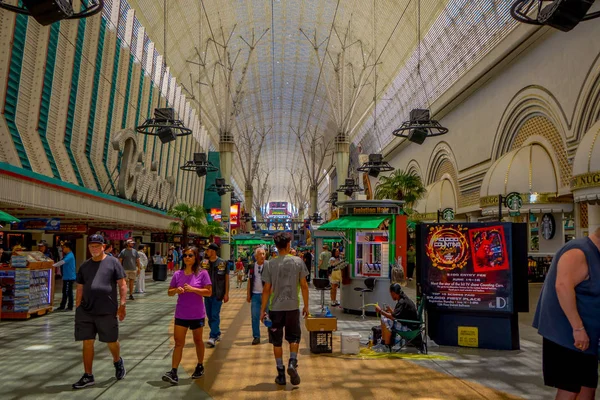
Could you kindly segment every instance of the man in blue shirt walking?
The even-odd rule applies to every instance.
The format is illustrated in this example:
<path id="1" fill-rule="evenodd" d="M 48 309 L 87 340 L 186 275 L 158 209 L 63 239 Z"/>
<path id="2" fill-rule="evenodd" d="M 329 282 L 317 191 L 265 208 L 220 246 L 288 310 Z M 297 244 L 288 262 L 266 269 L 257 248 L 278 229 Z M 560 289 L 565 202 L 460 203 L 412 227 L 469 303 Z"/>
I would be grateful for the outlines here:
<path id="1" fill-rule="evenodd" d="M 76 263 L 74 255 L 72 251 L 72 245 L 70 241 L 66 241 L 61 244 L 62 251 L 64 255 L 63 260 L 62 260 L 53 265 L 57 267 L 62 265 L 63 273 L 63 279 L 62 298 L 60 306 L 57 310 L 65 310 L 66 305 L 66 310 L 71 311 L 73 310 L 73 284 L 76 279 Z"/>

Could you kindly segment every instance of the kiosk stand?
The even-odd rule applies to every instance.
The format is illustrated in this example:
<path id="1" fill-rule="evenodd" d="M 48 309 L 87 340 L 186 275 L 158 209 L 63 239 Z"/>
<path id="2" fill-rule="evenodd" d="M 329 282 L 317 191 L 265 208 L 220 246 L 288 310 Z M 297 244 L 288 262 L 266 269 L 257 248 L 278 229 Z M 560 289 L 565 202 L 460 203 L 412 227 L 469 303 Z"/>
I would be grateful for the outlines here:
<path id="1" fill-rule="evenodd" d="M 389 200 L 366 200 L 338 202 L 340 217 L 320 226 L 314 234 L 315 242 L 315 259 L 318 260 L 323 244 L 328 240 L 334 239 L 343 244 L 344 258 L 349 264 L 348 271 L 343 271 L 343 279 L 341 291 L 341 305 L 345 312 L 362 313 L 362 302 L 361 293 L 353 288 L 364 288 L 366 278 L 375 278 L 375 285 L 372 293 L 368 293 L 364 303 L 391 303 L 389 289 L 391 278 L 391 272 L 394 265 L 399 265 L 406 271 L 407 227 L 407 217 L 401 214 L 402 202 Z M 368 310 L 367 314 L 373 314 L 375 310 Z"/>

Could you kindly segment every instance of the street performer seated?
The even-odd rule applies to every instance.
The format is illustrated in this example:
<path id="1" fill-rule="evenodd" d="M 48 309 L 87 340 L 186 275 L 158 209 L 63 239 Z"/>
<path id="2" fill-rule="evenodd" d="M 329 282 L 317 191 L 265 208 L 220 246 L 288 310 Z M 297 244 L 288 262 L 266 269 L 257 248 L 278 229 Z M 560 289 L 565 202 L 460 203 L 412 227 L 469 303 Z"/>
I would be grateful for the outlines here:
<path id="1" fill-rule="evenodd" d="M 381 315 L 382 343 L 372 348 L 376 351 L 389 351 L 394 344 L 392 333 L 394 331 L 400 332 L 405 331 L 410 331 L 418 328 L 418 326 L 406 325 L 397 320 L 409 320 L 418 321 L 417 309 L 413 301 L 404 293 L 400 284 L 396 283 L 390 285 L 390 293 L 393 300 L 397 302 L 394 309 L 388 306 L 384 309 L 376 305 L 375 310 Z"/>

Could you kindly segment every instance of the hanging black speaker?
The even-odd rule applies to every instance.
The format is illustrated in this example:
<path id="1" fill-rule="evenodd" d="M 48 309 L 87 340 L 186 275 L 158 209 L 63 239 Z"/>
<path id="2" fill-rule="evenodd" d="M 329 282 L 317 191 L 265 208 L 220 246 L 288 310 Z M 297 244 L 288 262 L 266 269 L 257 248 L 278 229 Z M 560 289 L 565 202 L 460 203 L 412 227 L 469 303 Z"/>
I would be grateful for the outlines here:
<path id="1" fill-rule="evenodd" d="M 170 127 L 167 126 L 159 129 L 158 128 L 157 135 L 163 144 L 176 140 L 176 136 L 174 132 Z"/>
<path id="2" fill-rule="evenodd" d="M 413 128 L 415 129 L 411 129 L 408 135 L 407 139 L 410 141 L 420 145 L 424 143 L 425 139 L 427 138 L 428 132 L 426 129 L 420 128 Z"/>

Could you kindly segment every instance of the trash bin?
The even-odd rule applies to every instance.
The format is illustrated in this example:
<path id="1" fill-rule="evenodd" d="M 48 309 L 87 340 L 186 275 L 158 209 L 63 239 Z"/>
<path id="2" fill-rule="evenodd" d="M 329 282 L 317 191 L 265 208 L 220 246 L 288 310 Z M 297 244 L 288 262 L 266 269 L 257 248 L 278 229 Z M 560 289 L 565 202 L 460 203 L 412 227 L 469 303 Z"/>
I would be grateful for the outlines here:
<path id="1" fill-rule="evenodd" d="M 154 281 L 165 281 L 167 278 L 167 265 L 165 264 L 154 264 L 152 272 L 152 277 Z"/>

